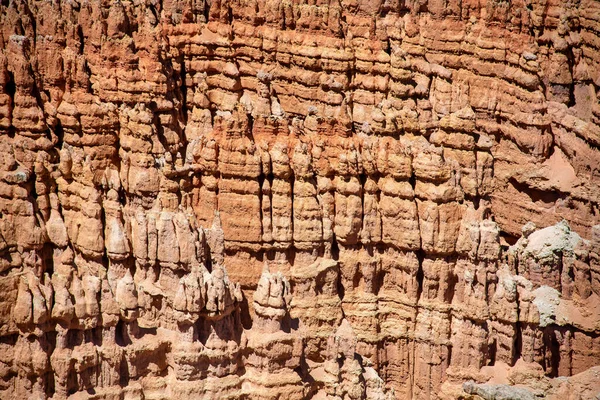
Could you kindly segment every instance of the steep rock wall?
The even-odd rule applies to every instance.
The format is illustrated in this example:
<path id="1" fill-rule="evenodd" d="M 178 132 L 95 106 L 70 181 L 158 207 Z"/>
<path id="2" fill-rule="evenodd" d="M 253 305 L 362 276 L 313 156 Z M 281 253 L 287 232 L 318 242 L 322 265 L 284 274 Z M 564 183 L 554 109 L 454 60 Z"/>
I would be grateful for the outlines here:
<path id="1" fill-rule="evenodd" d="M 319 397 L 364 398 L 432 398 L 461 395 L 463 380 L 486 381 L 480 369 L 501 364 L 536 363 L 548 377 L 577 374 L 600 363 L 600 227 L 600 106 L 596 95 L 600 82 L 600 4 L 596 1 L 487 1 L 309 2 L 269 1 L 55 2 L 5 1 L 0 4 L 0 189 L 0 369 L 2 397 L 121 396 L 235 398 Z"/>

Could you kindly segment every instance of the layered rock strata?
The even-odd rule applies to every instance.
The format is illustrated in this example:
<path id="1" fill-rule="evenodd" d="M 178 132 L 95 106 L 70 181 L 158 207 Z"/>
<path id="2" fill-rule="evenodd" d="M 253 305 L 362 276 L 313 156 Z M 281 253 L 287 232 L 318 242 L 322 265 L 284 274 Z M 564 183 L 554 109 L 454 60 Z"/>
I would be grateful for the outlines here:
<path id="1" fill-rule="evenodd" d="M 382 1 L 64 1 L 11 0 L 0 3 L 0 397 L 5 398 L 318 398 L 347 399 L 497 397 L 507 393 L 562 396 L 578 390 L 589 392 L 600 360 L 600 102 L 600 3 L 594 0 Z M 520 362 L 532 366 L 535 378 L 518 376 Z"/>

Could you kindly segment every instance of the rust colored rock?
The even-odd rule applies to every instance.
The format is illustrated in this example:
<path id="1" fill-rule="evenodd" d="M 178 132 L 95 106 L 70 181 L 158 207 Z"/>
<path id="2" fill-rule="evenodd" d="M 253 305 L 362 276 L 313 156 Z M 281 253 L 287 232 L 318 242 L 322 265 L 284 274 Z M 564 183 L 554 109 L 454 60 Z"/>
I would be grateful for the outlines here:
<path id="1" fill-rule="evenodd" d="M 600 351 L 600 5 L 597 0 L 561 1 L 291 1 L 64 1 L 11 0 L 0 3 L 0 398 L 185 398 L 316 399 L 589 398 L 598 392 Z"/>

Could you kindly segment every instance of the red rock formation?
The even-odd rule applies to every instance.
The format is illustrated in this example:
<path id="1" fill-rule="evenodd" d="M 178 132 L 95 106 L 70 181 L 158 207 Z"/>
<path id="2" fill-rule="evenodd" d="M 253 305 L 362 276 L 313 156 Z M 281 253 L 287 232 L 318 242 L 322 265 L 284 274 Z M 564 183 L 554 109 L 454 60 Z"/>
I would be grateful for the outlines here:
<path id="1" fill-rule="evenodd" d="M 13 0 L 0 2 L 0 398 L 8 398 L 283 398 L 414 399 L 593 395 L 600 361 L 600 105 L 600 4 L 597 0 L 465 1 L 211 1 L 130 2 Z"/>

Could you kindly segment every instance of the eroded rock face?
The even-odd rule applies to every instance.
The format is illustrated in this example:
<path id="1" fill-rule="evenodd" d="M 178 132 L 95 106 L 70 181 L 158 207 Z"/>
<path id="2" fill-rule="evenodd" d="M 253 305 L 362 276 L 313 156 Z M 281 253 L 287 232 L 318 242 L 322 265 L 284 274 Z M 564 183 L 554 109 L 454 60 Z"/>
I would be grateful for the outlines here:
<path id="1" fill-rule="evenodd" d="M 182 1 L 100 2 L 14 0 L 0 3 L 0 398 L 9 398 L 282 398 L 381 399 L 531 396 L 592 392 L 600 358 L 600 102 L 600 4 L 596 1 L 406 1 L 392 2 Z M 523 378 L 519 363 L 525 363 L 535 376 Z M 496 379 L 511 370 L 511 379 Z"/>

